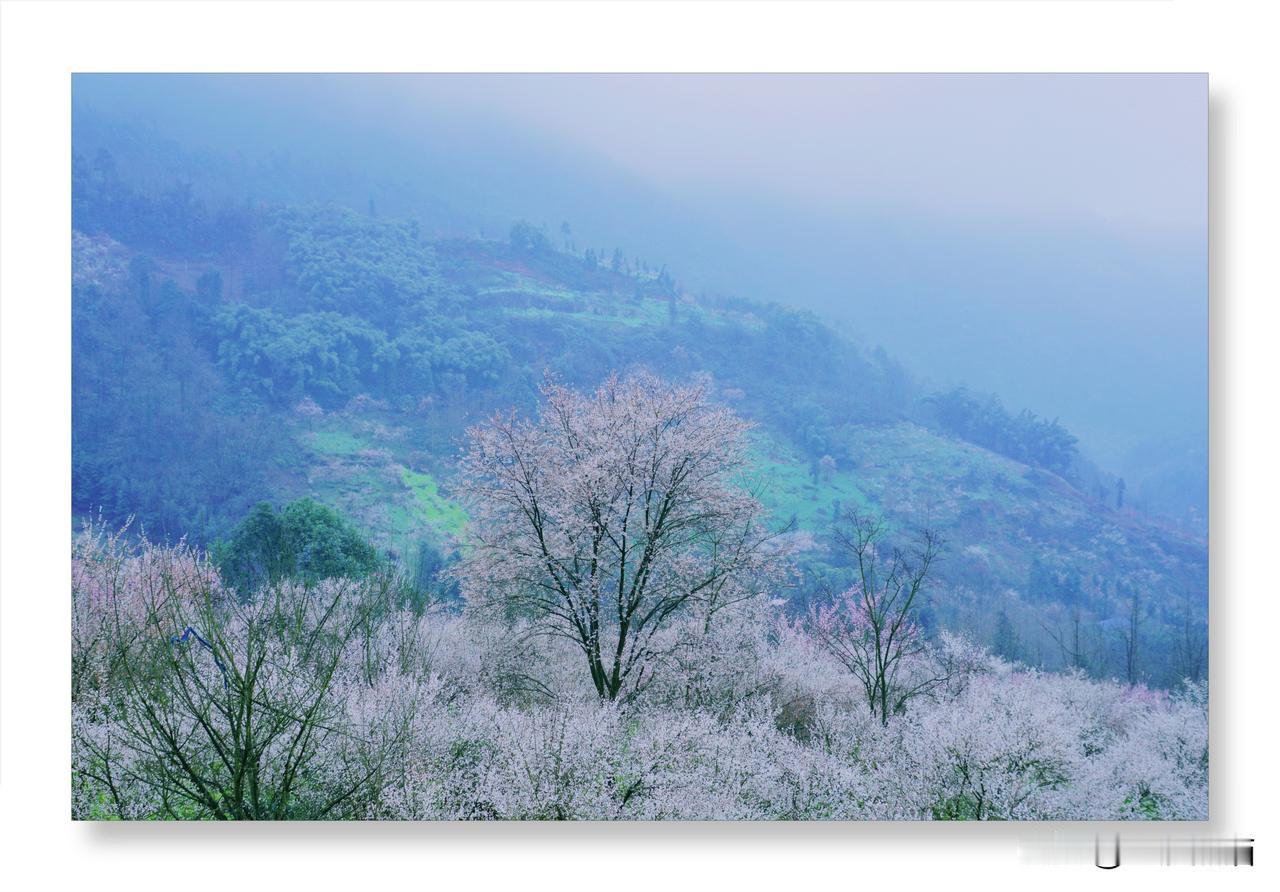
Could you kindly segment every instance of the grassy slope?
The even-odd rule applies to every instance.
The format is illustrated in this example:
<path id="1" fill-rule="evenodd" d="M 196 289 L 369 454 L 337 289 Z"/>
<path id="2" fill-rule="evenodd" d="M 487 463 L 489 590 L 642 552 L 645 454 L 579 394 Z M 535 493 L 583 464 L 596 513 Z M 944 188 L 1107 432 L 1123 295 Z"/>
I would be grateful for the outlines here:
<path id="1" fill-rule="evenodd" d="M 372 535 L 379 546 L 400 555 L 410 555 L 417 541 L 425 538 L 446 549 L 461 539 L 466 513 L 442 488 L 432 461 L 424 457 L 407 428 L 397 427 L 395 414 L 375 406 L 364 410 L 352 410 L 309 419 L 290 418 L 286 428 L 301 448 L 301 472 L 287 483 L 288 497 L 308 495 L 337 507 Z"/>

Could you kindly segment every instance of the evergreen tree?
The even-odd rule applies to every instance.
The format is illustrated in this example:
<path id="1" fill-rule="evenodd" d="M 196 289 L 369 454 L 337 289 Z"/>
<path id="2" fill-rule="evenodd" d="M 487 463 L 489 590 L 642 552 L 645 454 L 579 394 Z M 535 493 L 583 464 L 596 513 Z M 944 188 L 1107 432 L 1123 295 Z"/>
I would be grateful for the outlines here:
<path id="1" fill-rule="evenodd" d="M 999 656 L 1009 661 L 1014 662 L 1021 659 L 1021 645 L 1017 634 L 1006 612 L 1002 609 L 998 616 L 992 649 Z"/>

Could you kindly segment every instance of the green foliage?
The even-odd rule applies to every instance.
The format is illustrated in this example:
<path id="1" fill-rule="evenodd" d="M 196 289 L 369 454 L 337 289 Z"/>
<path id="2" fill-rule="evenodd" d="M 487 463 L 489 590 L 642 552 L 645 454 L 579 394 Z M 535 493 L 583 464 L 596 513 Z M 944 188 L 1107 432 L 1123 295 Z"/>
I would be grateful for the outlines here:
<path id="1" fill-rule="evenodd" d="M 1138 815 L 1147 820 L 1160 820 L 1161 816 L 1160 803 L 1160 798 L 1143 785 L 1138 791 L 1136 796 L 1132 795 L 1126 797 L 1123 802 L 1125 806 Z"/>
<path id="2" fill-rule="evenodd" d="M 378 568 L 378 553 L 353 526 L 332 509 L 310 499 L 301 499 L 290 503 L 279 512 L 267 502 L 257 504 L 226 541 L 216 543 L 213 549 L 214 559 L 224 581 L 246 597 L 260 586 L 287 580 L 311 583 L 330 578 L 362 578 Z"/>
<path id="3" fill-rule="evenodd" d="M 992 649 L 995 654 L 1009 661 L 1017 661 L 1021 659 L 1022 649 L 1017 633 L 1010 620 L 1006 611 L 1001 610 L 998 617 Z"/>
<path id="4" fill-rule="evenodd" d="M 980 813 L 977 801 L 970 795 L 961 793 L 942 800 L 935 804 L 931 810 L 933 819 L 939 821 L 957 821 L 980 820 L 984 817 Z"/>
<path id="5" fill-rule="evenodd" d="M 419 613 L 430 603 L 459 602 L 461 597 L 457 580 L 446 575 L 444 571 L 457 560 L 457 553 L 446 554 L 428 539 L 420 539 L 417 545 L 410 564 L 410 570 L 405 588 L 407 606 Z"/>
<path id="6" fill-rule="evenodd" d="M 840 509 L 864 509 L 870 507 L 869 499 L 858 487 L 856 475 L 845 470 L 837 470 L 825 476 L 811 474 L 804 460 L 796 451 L 782 448 L 776 442 L 762 441 L 752 452 L 751 472 L 746 483 L 758 492 L 762 503 L 770 509 L 776 522 L 784 523 L 794 518 L 799 529 L 825 532 L 837 519 Z"/>
<path id="7" fill-rule="evenodd" d="M 521 219 L 510 228 L 509 239 L 512 250 L 523 253 L 541 253 L 550 250 L 550 242 L 545 233 L 528 222 Z"/>
<path id="8" fill-rule="evenodd" d="M 231 380 L 242 389 L 283 406 L 308 395 L 331 407 L 353 396 L 366 384 L 377 383 L 380 374 L 394 366 L 399 354 L 384 333 L 362 319 L 330 312 L 306 313 L 286 318 L 269 309 L 257 309 L 241 304 L 227 305 L 219 314 L 219 362 Z"/>
<path id="9" fill-rule="evenodd" d="M 413 494 L 416 506 L 432 528 L 456 538 L 461 536 L 466 519 L 466 513 L 460 505 L 446 498 L 440 493 L 437 481 L 430 474 L 404 469 L 402 473 L 402 480 Z"/>
<path id="10" fill-rule="evenodd" d="M 285 269 L 296 286 L 304 308 L 312 311 L 348 313 L 358 306 L 360 318 L 380 328 L 434 310 L 442 289 L 435 252 L 421 240 L 413 223 L 380 220 L 337 207 L 289 207 L 274 214 L 272 223 L 286 240 Z"/>
<path id="11" fill-rule="evenodd" d="M 984 397 L 974 396 L 964 386 L 948 392 L 933 394 L 925 400 L 934 410 L 937 421 L 944 431 L 1022 462 L 1044 468 L 1059 474 L 1066 474 L 1077 455 L 1077 440 L 1055 420 L 1044 420 L 1025 409 L 1015 416 L 1006 411 L 997 397 L 990 395 Z"/>

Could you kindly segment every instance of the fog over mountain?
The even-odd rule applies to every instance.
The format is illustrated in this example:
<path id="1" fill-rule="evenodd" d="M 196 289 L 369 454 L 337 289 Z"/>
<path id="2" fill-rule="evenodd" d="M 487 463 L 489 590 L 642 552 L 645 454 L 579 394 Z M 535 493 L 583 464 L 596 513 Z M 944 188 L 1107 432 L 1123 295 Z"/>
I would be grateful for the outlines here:
<path id="1" fill-rule="evenodd" d="M 121 168 L 150 173 L 158 144 L 172 140 L 186 152 L 190 171 L 174 170 L 170 150 L 161 176 L 188 177 L 214 201 L 331 199 L 389 216 L 414 216 L 436 233 L 503 235 L 515 218 L 542 224 L 557 242 L 567 220 L 574 244 L 666 265 L 688 290 L 735 294 L 814 310 L 866 346 L 882 345 L 914 371 L 942 385 L 962 383 L 997 393 L 1009 407 L 1060 418 L 1097 462 L 1131 480 L 1195 506 L 1206 504 L 1207 378 L 1207 80 L 1200 76 L 696 76 L 443 75 L 439 76 L 78 77 L 74 90 L 77 152 L 108 145 Z"/>

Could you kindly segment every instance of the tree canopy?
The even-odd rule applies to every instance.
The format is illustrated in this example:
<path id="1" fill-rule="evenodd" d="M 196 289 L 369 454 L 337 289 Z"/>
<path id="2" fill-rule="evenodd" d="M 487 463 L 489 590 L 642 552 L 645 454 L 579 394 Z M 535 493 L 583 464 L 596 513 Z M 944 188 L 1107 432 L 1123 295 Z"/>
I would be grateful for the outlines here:
<path id="1" fill-rule="evenodd" d="M 641 684 L 665 645 L 662 634 L 672 622 L 696 610 L 707 624 L 718 609 L 759 592 L 762 580 L 773 580 L 777 554 L 760 522 L 762 506 L 732 479 L 743 465 L 747 425 L 727 410 L 710 404 L 704 387 L 679 387 L 645 374 L 623 379 L 611 377 L 593 393 L 581 393 L 552 382 L 543 388 L 546 405 L 534 422 L 500 414 L 470 432 L 470 447 L 462 466 L 471 518 L 471 549 L 456 569 L 465 597 L 475 606 L 533 618 L 546 633 L 570 639 L 582 650 L 596 691 L 608 700 Z"/>
<path id="2" fill-rule="evenodd" d="M 247 596 L 261 586 L 287 580 L 308 583 L 331 578 L 362 578 L 375 570 L 379 563 L 378 552 L 354 527 L 334 510 L 311 499 L 299 499 L 278 510 L 267 502 L 257 504 L 226 541 L 216 543 L 213 550 L 215 561 L 223 580 L 243 596 Z"/>

